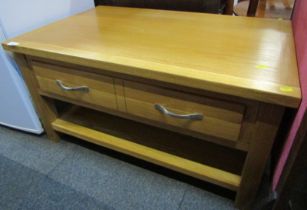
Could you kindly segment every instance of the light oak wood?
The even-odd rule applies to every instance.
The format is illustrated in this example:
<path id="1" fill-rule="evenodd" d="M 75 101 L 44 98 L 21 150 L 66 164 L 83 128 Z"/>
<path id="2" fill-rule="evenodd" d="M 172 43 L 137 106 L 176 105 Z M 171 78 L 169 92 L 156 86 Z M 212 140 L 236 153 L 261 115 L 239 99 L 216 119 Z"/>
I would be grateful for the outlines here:
<path id="1" fill-rule="evenodd" d="M 45 92 L 60 95 L 72 99 L 78 100 L 112 109 L 117 109 L 117 105 L 114 87 L 113 79 L 109 77 L 104 76 L 87 74 L 85 75 L 77 71 L 72 70 L 67 68 L 34 62 L 33 63 L 33 70 L 37 79 L 40 89 Z M 65 85 L 73 87 L 78 86 L 86 86 L 89 88 L 89 92 L 75 91 L 64 91 L 57 85 L 56 80 L 61 80 Z"/>
<path id="2" fill-rule="evenodd" d="M 284 112 L 284 107 L 267 104 L 262 103 L 260 107 L 258 114 L 258 118 L 254 131 L 248 153 L 242 173 L 242 178 L 240 188 L 237 195 L 236 200 L 236 204 L 240 209 L 245 210 L 251 210 L 254 199 L 257 193 L 257 189 L 260 184 L 263 173 L 265 167 L 274 141 Z"/>
<path id="3" fill-rule="evenodd" d="M 116 95 L 117 103 L 118 110 L 122 112 L 126 112 L 126 105 L 124 91 L 124 87 L 123 80 L 119 79 L 114 79 L 114 83 Z"/>
<path id="4" fill-rule="evenodd" d="M 276 104 L 292 107 L 298 107 L 301 97 L 291 25 L 290 21 L 224 16 L 208 14 L 191 13 L 130 8 L 110 7 L 103 6 L 44 27 L 35 31 L 7 41 L 2 45 L 5 49 L 34 56 L 83 65 L 100 69 L 106 69 L 119 73 L 176 84 L 208 91 L 236 96 Z M 20 43 L 16 46 L 8 46 L 9 41 Z"/>
<path id="5" fill-rule="evenodd" d="M 133 118 L 129 119 L 121 116 L 117 116 L 108 112 L 95 111 L 95 110 L 78 106 L 74 106 L 61 114 L 61 119 L 70 122 L 115 136 L 119 138 L 125 139 L 138 144 L 172 154 L 187 159 L 233 173 L 239 175 L 241 174 L 246 156 L 246 152 L 224 146 L 199 139 L 186 134 L 182 134 L 164 129 L 159 128 L 154 125 L 147 125 L 147 123 L 142 122 L 138 122 Z"/>
<path id="6" fill-rule="evenodd" d="M 232 190 L 238 189 L 240 182 L 241 177 L 237 175 L 212 167 L 202 164 L 177 156 L 148 147 L 138 144 L 132 142 L 125 139 L 119 138 L 115 136 L 89 128 L 91 126 L 83 126 L 67 121 L 60 119 L 56 119 L 52 124 L 54 129 L 61 132 L 77 137 L 102 146 L 145 160 L 162 166 L 167 167 L 180 172 L 197 178 L 202 180 L 209 181 L 216 184 Z"/>
<path id="7" fill-rule="evenodd" d="M 108 113 L 119 117 L 131 120 L 149 125 L 159 128 L 163 128 L 159 132 L 163 130 L 168 130 L 197 138 L 203 141 L 210 142 L 232 148 L 242 151 L 248 151 L 248 146 L 251 139 L 251 133 L 253 133 L 254 128 L 254 124 L 248 121 L 243 124 L 244 129 L 241 129 L 241 133 L 243 137 L 240 137 L 238 141 L 232 141 L 202 134 L 189 130 L 185 130 L 179 127 L 175 127 L 167 124 L 163 124 L 153 120 L 140 117 L 125 112 L 117 111 L 119 110 L 108 109 L 104 107 L 91 104 L 77 100 L 70 99 L 65 97 L 40 91 L 39 90 L 39 94 L 46 97 L 66 102 L 72 104 L 88 108 L 92 110 L 96 110 L 104 113 Z M 252 109 L 248 111 L 253 111 Z"/>
<path id="8" fill-rule="evenodd" d="M 31 94 L 36 110 L 39 113 L 40 119 L 47 134 L 48 138 L 53 140 L 57 142 L 60 138 L 57 132 L 52 128 L 51 123 L 53 121 L 57 118 L 57 112 L 52 99 L 48 98 L 45 98 L 38 94 L 37 90 L 38 88 L 38 84 L 33 71 L 32 66 L 31 60 L 29 59 L 24 55 L 15 53 L 14 56 L 15 61 L 17 62 L 21 70 L 23 77 L 27 84 L 28 89 Z"/>
<path id="9" fill-rule="evenodd" d="M 90 106 L 96 105 L 120 111 L 124 113 L 127 112 L 130 116 L 124 115 L 124 117 L 132 118 L 157 126 L 177 131 L 185 134 L 189 130 L 196 133 L 188 133 L 190 135 L 226 145 L 228 144 L 215 138 L 209 139 L 210 136 L 228 140 L 237 141 L 240 133 L 243 114 L 246 110 L 244 105 L 240 103 L 231 103 L 221 99 L 215 99 L 211 96 L 207 97 L 185 94 L 179 92 L 136 83 L 114 78 L 114 88 L 112 83 L 113 79 L 109 77 L 101 76 L 87 72 L 83 72 L 81 68 L 66 66 L 64 67 L 59 64 L 53 65 L 36 61 L 33 61 L 33 67 L 38 79 L 43 94 L 55 98 L 55 94 L 75 100 L 69 102 L 80 105 L 80 102 L 84 102 Z M 172 106 L 170 110 L 183 113 L 199 111 L 206 115 L 204 121 L 191 121 L 174 119 L 165 117 L 153 108 L 154 102 L 159 102 L 158 98 L 165 106 L 165 102 Z M 68 92 L 62 91 L 55 82 L 56 79 L 61 79 L 68 85 L 74 86 L 85 85 L 89 86 L 91 90 L 89 93 L 77 92 Z M 234 147 L 245 150 L 246 146 L 239 144 L 235 144 L 231 147 Z M 174 129 L 171 127 L 166 127 L 165 124 L 185 129 L 186 130 Z M 244 143 L 248 143 L 249 139 L 245 138 L 239 140 Z M 147 122 L 135 117 L 146 118 L 152 122 Z M 126 100 L 129 101 L 129 110 L 127 111 Z M 117 107 L 114 102 L 114 94 L 116 95 Z M 132 91 L 127 91 L 128 97 L 125 96 L 125 89 Z M 159 124 L 154 123 L 158 120 Z M 201 134 L 207 134 L 203 137 Z M 219 129 L 222 125 L 223 129 Z"/>
<path id="10" fill-rule="evenodd" d="M 18 54 L 16 58 L 21 68 L 48 135 L 52 139 L 58 138 L 57 131 L 69 134 L 106 147 L 110 148 L 237 191 L 236 204 L 240 209 L 249 210 L 256 193 L 285 107 L 298 107 L 301 97 L 291 26 L 289 21 L 257 19 L 179 12 L 125 8 L 99 7 L 93 10 L 74 16 L 5 42 L 4 48 Z M 205 116 L 204 120 L 198 124 L 190 123 L 185 124 L 181 121 L 162 117 L 152 106 L 156 103 L 161 103 L 172 111 L 181 113 L 202 112 Z M 101 111 L 97 114 L 90 114 L 89 109 L 80 115 L 72 112 L 59 117 L 54 106 L 53 99 L 64 101 Z M 64 93 L 55 85 L 55 79 L 60 79 L 67 85 L 87 85 L 91 88 L 90 97 L 84 94 Z M 217 161 L 212 165 L 203 160 L 210 156 L 220 160 L 223 154 L 223 159 L 239 165 L 232 169 L 226 169 Z M 216 143 L 216 147 L 211 145 L 212 151 L 222 155 L 218 158 L 211 153 L 202 154 L 205 140 Z M 168 129 L 189 136 L 191 141 L 186 141 L 188 137 L 177 138 L 179 134 L 165 135 Z M 112 127 L 120 133 L 126 133 L 125 137 L 120 137 L 115 133 L 109 133 Z M 103 117 L 100 112 L 110 113 L 115 116 Z M 154 131 L 158 134 L 141 134 L 147 130 Z M 145 124 L 160 127 L 147 129 Z M 16 41 L 15 46 L 9 45 L 9 41 Z M 217 147 L 228 146 L 227 151 Z M 140 121 L 144 127 L 135 125 Z M 127 119 L 119 119 L 116 115 Z M 245 159 L 244 168 L 242 158 Z"/>
<path id="11" fill-rule="evenodd" d="M 200 97 L 195 95 L 187 94 L 138 83 L 126 81 L 124 81 L 124 88 L 127 112 L 134 115 L 157 121 L 160 123 L 172 125 L 183 129 L 190 130 L 209 135 L 234 141 L 238 140 L 244 111 L 244 106 L 240 104 L 236 104 L 210 98 Z M 204 116 L 202 120 L 190 120 L 174 118 L 163 114 L 154 108 L 154 104 L 160 104 L 166 107 L 170 111 L 181 114 L 200 113 Z"/>
<path id="12" fill-rule="evenodd" d="M 252 138 L 254 127 L 254 123 L 256 122 L 259 102 L 237 97 L 205 91 L 189 88 L 185 86 L 180 86 L 168 83 L 163 83 L 151 80 L 119 74 L 105 70 L 106 71 L 77 65 L 54 61 L 47 59 L 40 59 L 34 56 L 34 62 L 42 62 L 57 66 L 62 66 L 68 69 L 73 69 L 81 73 L 86 75 L 87 73 L 97 75 L 102 74 L 114 78 L 115 89 L 119 112 L 108 109 L 79 101 L 67 99 L 67 98 L 45 92 L 41 92 L 42 95 L 54 98 L 78 105 L 79 105 L 106 112 L 126 118 L 135 120 L 152 125 L 182 133 L 212 142 L 246 151 L 248 150 L 248 144 Z M 160 124 L 154 121 L 126 113 L 126 108 L 124 92 L 124 84 L 123 80 L 127 81 L 127 80 L 142 84 L 149 84 L 152 86 L 173 90 L 179 92 L 185 92 L 186 94 L 197 95 L 200 97 L 209 98 L 214 98 L 219 100 L 226 101 L 236 104 L 240 104 L 245 107 L 244 118 L 242 124 L 240 136 L 238 141 L 230 141 L 219 138 L 216 138 L 212 136 L 205 136 L 201 134 L 187 130 L 183 130 L 179 128 L 165 124 Z"/>

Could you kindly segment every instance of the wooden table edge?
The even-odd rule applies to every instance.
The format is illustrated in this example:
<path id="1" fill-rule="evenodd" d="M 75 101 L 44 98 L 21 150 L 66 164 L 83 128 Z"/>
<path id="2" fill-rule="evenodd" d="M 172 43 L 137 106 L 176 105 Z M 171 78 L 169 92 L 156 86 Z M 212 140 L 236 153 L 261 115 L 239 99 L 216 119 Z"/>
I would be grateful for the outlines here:
<path id="1" fill-rule="evenodd" d="M 240 80 L 246 80 L 248 83 L 250 80 L 229 75 L 221 75 L 208 72 L 207 75 L 211 74 L 217 76 L 227 78 L 228 83 L 215 81 L 203 80 L 182 75 L 173 74 L 157 70 L 152 70 L 141 65 L 137 66 L 127 65 L 127 63 L 117 63 L 110 61 L 97 60 L 73 55 L 64 54 L 60 54 L 51 50 L 41 50 L 25 46 L 28 44 L 13 46 L 8 45 L 9 41 L 5 42 L 1 43 L 4 49 L 13 53 L 17 53 L 49 59 L 62 62 L 71 63 L 98 69 L 104 69 L 112 71 L 116 73 L 126 74 L 131 76 L 135 76 L 148 79 L 165 82 L 169 82 L 177 85 L 181 85 L 192 88 L 223 94 L 235 96 L 282 106 L 293 108 L 298 108 L 301 101 L 301 92 L 300 87 L 290 87 L 278 84 L 266 82 L 269 85 L 278 87 L 282 87 L 284 86 L 291 89 L 291 91 L 284 91 L 283 93 L 273 92 L 258 89 L 236 86 L 236 82 L 231 79 Z M 179 69 L 184 70 L 184 68 L 178 67 L 173 67 Z M 163 67 L 163 64 L 159 65 Z"/>

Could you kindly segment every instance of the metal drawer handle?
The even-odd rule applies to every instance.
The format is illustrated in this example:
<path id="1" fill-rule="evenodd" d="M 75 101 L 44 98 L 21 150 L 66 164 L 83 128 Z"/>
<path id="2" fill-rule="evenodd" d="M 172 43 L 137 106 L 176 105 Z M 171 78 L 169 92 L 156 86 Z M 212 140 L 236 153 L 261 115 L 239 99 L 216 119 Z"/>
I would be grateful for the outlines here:
<path id="1" fill-rule="evenodd" d="M 203 118 L 203 114 L 199 113 L 183 114 L 177 114 L 172 112 L 168 110 L 163 106 L 159 104 L 156 104 L 154 105 L 155 109 L 159 111 L 165 115 L 167 115 L 173 117 L 182 119 L 197 120 L 202 120 Z"/>
<path id="2" fill-rule="evenodd" d="M 57 85 L 63 90 L 66 91 L 78 91 L 85 92 L 89 92 L 89 88 L 87 86 L 83 86 L 71 87 L 64 85 L 62 81 L 60 80 L 56 80 Z"/>

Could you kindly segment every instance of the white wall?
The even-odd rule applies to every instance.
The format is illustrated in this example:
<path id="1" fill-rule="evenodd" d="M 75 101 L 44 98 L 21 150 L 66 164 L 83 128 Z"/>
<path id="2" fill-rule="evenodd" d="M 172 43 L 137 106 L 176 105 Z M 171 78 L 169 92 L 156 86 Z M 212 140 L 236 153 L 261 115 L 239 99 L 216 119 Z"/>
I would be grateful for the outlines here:
<path id="1" fill-rule="evenodd" d="M 94 0 L 0 0 L 0 42 L 37 28 L 76 13 L 90 9 L 94 7 Z M 0 45 L 0 124 L 34 133 L 41 133 L 43 130 L 34 109 L 28 92 L 22 77 L 15 63 L 9 58 Z"/>
<path id="2" fill-rule="evenodd" d="M 7 38 L 11 38 L 21 34 L 22 33 L 32 30 L 57 20 L 68 16 L 77 13 L 90 9 L 94 7 L 94 0 L 0 0 L 0 20 L 4 29 Z"/>

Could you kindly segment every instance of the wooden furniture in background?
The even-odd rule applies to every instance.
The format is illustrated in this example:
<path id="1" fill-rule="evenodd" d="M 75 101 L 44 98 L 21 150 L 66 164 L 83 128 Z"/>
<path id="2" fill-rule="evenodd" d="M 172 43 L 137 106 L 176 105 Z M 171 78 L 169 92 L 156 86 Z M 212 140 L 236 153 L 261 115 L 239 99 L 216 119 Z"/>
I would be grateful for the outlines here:
<path id="1" fill-rule="evenodd" d="M 282 0 L 283 6 L 287 9 L 291 9 L 290 0 Z M 275 7 L 276 0 L 268 0 L 269 6 L 270 7 L 272 8 Z"/>
<path id="2" fill-rule="evenodd" d="M 71 135 L 133 156 L 227 188 L 237 192 L 236 205 L 242 209 L 249 209 L 255 195 L 284 111 L 285 107 L 297 108 L 301 99 L 291 26 L 290 22 L 194 13 L 113 7 L 98 7 L 95 9 L 66 19 L 13 39 L 2 44 L 4 48 L 14 53 L 42 119 L 48 136 L 52 139 L 58 139 L 57 132 Z M 53 100 L 60 100 L 78 106 L 64 113 L 59 113 L 55 110 Z M 211 156 L 215 160 L 215 164 L 207 163 Z M 212 149 L 206 150 L 208 143 Z"/>
<path id="3" fill-rule="evenodd" d="M 255 16 L 255 14 L 256 14 L 259 2 L 259 0 L 249 0 L 249 4 L 247 12 L 247 16 Z"/>
<path id="4" fill-rule="evenodd" d="M 262 17 L 277 18 L 290 19 L 292 9 L 291 7 L 291 3 L 294 4 L 293 1 L 295 0 L 282 0 L 283 7 L 278 6 L 277 8 L 276 6 L 277 0 L 243 0 L 238 3 L 238 4 L 234 6 L 233 10 L 235 15 L 242 16 L 252 16 Z M 267 4 L 268 2 L 268 6 L 267 8 Z"/>
<path id="5" fill-rule="evenodd" d="M 259 0 L 242 0 L 244 1 L 240 1 L 237 5 L 234 6 L 233 11 L 235 15 L 240 16 L 250 16 L 252 17 L 256 15 L 257 10 L 259 2 Z"/>
<path id="6" fill-rule="evenodd" d="M 95 4 L 98 5 L 121 6 L 136 7 L 140 8 L 163 9 L 169 10 L 186 11 L 202 12 L 213 13 L 223 13 L 227 14 L 232 15 L 233 9 L 234 0 L 95 0 Z"/>

